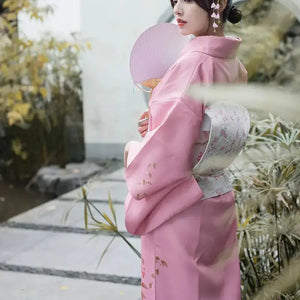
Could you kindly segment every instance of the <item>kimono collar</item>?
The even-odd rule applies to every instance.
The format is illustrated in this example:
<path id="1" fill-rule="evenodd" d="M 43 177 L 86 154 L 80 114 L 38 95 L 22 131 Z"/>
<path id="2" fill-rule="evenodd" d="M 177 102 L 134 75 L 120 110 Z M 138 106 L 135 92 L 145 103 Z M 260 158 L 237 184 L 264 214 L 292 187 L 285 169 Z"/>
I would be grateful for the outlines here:
<path id="1" fill-rule="evenodd" d="M 182 55 L 191 52 L 199 51 L 208 55 L 221 58 L 232 58 L 236 57 L 237 51 L 242 40 L 237 37 L 231 37 L 209 36 L 199 36 L 192 39 L 183 49 L 181 53 Z"/>

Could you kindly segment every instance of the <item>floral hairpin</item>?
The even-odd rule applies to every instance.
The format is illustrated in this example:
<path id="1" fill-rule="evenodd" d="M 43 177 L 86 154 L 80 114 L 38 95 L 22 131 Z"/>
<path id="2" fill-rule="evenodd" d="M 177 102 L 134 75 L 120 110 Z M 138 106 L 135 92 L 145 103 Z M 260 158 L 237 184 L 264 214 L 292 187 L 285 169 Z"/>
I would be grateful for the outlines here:
<path id="1" fill-rule="evenodd" d="M 215 19 L 214 20 L 213 25 L 214 32 L 216 32 L 216 28 L 220 27 L 218 25 L 220 21 L 220 17 L 219 10 L 220 7 L 219 0 L 216 0 L 216 2 L 215 4 L 215 0 L 214 0 L 212 4 L 211 3 L 211 8 L 213 11 L 212 15 L 211 13 L 211 18 Z"/>

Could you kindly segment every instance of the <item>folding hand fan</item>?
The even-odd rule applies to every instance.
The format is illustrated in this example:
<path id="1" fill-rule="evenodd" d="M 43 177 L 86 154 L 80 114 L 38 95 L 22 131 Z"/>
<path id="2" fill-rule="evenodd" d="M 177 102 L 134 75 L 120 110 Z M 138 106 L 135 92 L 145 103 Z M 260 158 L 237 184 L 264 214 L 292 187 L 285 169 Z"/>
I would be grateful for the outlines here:
<path id="1" fill-rule="evenodd" d="M 142 33 L 135 43 L 131 52 L 130 61 L 130 69 L 132 78 L 135 84 L 144 91 L 151 92 L 153 86 L 156 86 L 158 79 L 162 78 L 166 72 L 178 58 L 182 49 L 186 45 L 189 40 L 188 36 L 184 36 L 180 33 L 177 25 L 169 23 L 161 23 L 147 29 L 147 30 Z M 151 90 L 146 90 L 145 87 L 147 87 Z"/>

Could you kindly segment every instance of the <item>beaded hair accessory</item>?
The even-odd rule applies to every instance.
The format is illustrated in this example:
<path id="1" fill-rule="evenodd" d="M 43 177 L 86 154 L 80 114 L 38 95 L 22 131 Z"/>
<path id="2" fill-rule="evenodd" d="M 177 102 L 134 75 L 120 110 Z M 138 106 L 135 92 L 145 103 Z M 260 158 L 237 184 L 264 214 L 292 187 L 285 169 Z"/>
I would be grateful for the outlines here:
<path id="1" fill-rule="evenodd" d="M 212 4 L 211 3 L 211 8 L 213 12 L 212 11 L 211 18 L 214 19 L 213 26 L 214 32 L 216 32 L 216 28 L 220 27 L 219 26 L 218 24 L 220 23 L 220 16 L 219 9 L 220 7 L 219 0 L 214 0 Z"/>

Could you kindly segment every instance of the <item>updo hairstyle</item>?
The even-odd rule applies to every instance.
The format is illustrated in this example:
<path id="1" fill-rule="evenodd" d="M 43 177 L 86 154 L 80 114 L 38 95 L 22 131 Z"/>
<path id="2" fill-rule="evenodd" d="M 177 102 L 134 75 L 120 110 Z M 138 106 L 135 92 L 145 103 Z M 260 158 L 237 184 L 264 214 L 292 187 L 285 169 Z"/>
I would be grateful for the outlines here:
<path id="1" fill-rule="evenodd" d="M 226 21 L 227 20 L 232 23 L 235 24 L 239 22 L 242 18 L 242 14 L 241 12 L 236 6 L 232 5 L 232 0 L 228 0 L 227 3 L 226 7 L 223 12 L 223 18 L 222 20 L 224 24 Z M 216 1 L 212 0 L 194 0 L 200 7 L 208 12 L 208 14 L 210 14 L 214 11 L 211 8 L 212 3 Z M 173 0 L 170 0 L 172 7 L 176 6 L 175 5 Z"/>

